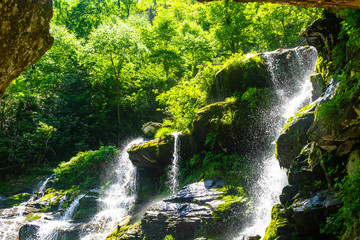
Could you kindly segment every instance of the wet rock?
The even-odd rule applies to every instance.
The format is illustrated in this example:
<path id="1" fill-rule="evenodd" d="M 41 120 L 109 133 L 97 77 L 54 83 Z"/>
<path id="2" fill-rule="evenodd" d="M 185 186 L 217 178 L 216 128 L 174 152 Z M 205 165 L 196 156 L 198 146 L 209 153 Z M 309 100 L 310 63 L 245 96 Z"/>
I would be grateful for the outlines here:
<path id="1" fill-rule="evenodd" d="M 3 200 L 1 205 L 6 208 L 19 205 L 20 204 L 29 200 L 31 196 L 31 194 L 27 193 L 19 193 Z"/>
<path id="2" fill-rule="evenodd" d="M 158 170 L 163 171 L 166 166 L 171 163 L 171 157 L 173 154 L 174 144 L 173 135 L 167 135 L 151 141 L 149 141 L 144 143 L 140 145 L 136 145 L 132 147 L 132 148 L 128 150 L 129 158 L 135 166 L 140 167 L 149 168 L 153 168 Z"/>
<path id="3" fill-rule="evenodd" d="M 19 233 L 19 240 L 34 240 L 38 238 L 38 234 L 37 236 L 38 231 L 40 228 L 40 226 L 32 224 L 26 224 L 20 228 Z"/>
<path id="4" fill-rule="evenodd" d="M 260 240 L 261 238 L 262 237 L 258 235 L 256 236 L 245 236 L 240 240 Z"/>
<path id="5" fill-rule="evenodd" d="M 167 165 L 171 163 L 173 155 L 174 147 L 174 138 L 170 133 L 157 139 L 145 142 L 139 145 L 135 145 L 128 150 L 129 158 L 135 166 L 145 168 L 153 169 L 158 170 L 152 173 L 156 175 L 159 173 L 163 173 Z M 183 131 L 179 137 L 180 139 L 180 157 L 186 159 L 192 156 L 196 150 L 197 147 L 193 136 L 188 132 Z"/>
<path id="6" fill-rule="evenodd" d="M 79 200 L 79 205 L 77 210 L 73 218 L 74 221 L 79 222 L 87 222 L 95 216 L 98 211 L 98 204 L 99 204 L 98 200 L 98 196 L 94 195 L 85 195 L 84 197 Z"/>
<path id="7" fill-rule="evenodd" d="M 311 96 L 312 101 L 314 101 L 323 95 L 326 89 L 326 86 L 322 76 L 320 73 L 318 73 L 310 76 L 310 80 L 312 84 L 313 89 L 312 92 L 312 98 Z"/>
<path id="8" fill-rule="evenodd" d="M 331 192 L 324 190 L 319 192 L 315 195 L 308 199 L 298 202 L 294 203 L 288 210 L 288 215 L 292 215 L 295 222 L 298 225 L 309 231 L 317 232 L 320 225 L 324 223 L 327 217 L 331 214 L 336 212 L 341 203 L 336 197 L 336 193 Z"/>
<path id="9" fill-rule="evenodd" d="M 293 203 L 293 199 L 298 192 L 298 190 L 297 186 L 293 185 L 288 185 L 283 188 L 282 193 L 280 196 L 280 200 L 281 204 L 286 205 L 292 204 Z"/>
<path id="10" fill-rule="evenodd" d="M 272 81 L 272 86 L 276 87 L 276 89 L 281 90 L 285 96 L 291 97 L 293 93 L 299 91 L 301 87 L 297 84 L 299 79 L 301 79 L 308 75 L 311 70 L 315 67 L 313 61 L 317 54 L 314 48 L 308 47 L 298 47 L 291 49 L 279 49 L 275 51 L 260 54 L 260 56 L 266 60 L 267 64 L 267 68 L 271 73 L 272 76 L 268 79 Z"/>
<path id="11" fill-rule="evenodd" d="M 141 221 L 141 226 L 143 235 L 150 239 L 162 239 L 167 235 L 171 234 L 176 239 L 180 238 L 187 239 L 193 239 L 195 231 L 199 229 L 202 225 L 204 227 L 212 225 L 210 231 L 225 231 L 226 227 L 226 224 L 231 225 L 230 220 L 234 221 L 230 213 L 231 208 L 239 214 L 237 203 L 229 204 L 228 212 L 226 212 L 228 219 L 221 215 L 219 206 L 226 203 L 217 198 L 224 193 L 214 188 L 225 183 L 220 180 L 204 180 L 206 181 L 191 184 L 186 186 L 175 195 L 169 198 L 163 200 L 149 207 Z"/>
<path id="12" fill-rule="evenodd" d="M 0 56 L 2 56 L 0 60 L 0 98 L 2 97 L 6 89 L 13 79 L 19 76 L 26 67 L 37 62 L 48 49 L 52 46 L 53 38 L 49 33 L 50 21 L 53 13 L 51 0 L 35 0 L 31 1 L 15 0 L 11 0 L 7 1 L 3 1 L 0 5 L 0 16 L 1 28 L 0 40 L 1 44 L 0 49 Z"/>
<path id="13" fill-rule="evenodd" d="M 308 140 L 307 131 L 313 122 L 314 120 L 314 111 L 313 113 L 314 108 L 310 108 L 310 109 L 303 111 L 300 110 L 295 116 L 289 119 L 286 125 L 283 129 L 276 143 L 276 157 L 279 161 L 282 166 L 289 168 L 293 160 L 298 156 L 302 149 L 306 144 Z"/>

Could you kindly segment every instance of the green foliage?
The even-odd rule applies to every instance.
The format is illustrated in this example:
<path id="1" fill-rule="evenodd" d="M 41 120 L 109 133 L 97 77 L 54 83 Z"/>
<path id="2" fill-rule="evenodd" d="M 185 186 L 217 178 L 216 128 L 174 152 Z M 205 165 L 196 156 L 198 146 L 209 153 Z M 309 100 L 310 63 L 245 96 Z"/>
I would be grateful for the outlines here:
<path id="1" fill-rule="evenodd" d="M 54 171 L 55 175 L 54 184 L 55 189 L 68 189 L 74 186 L 79 186 L 83 189 L 87 189 L 98 186 L 100 180 L 100 176 L 99 172 L 112 162 L 116 156 L 117 151 L 115 147 L 111 146 L 103 147 L 96 151 L 88 151 L 79 153 L 68 162 L 61 163 Z"/>
<path id="2" fill-rule="evenodd" d="M 337 213 L 329 217 L 325 225 L 322 229 L 322 233 L 325 233 L 333 235 L 340 236 L 339 239 L 347 239 L 352 232 L 356 230 L 357 226 L 359 225 L 360 213 L 360 166 L 358 165 L 355 170 L 351 175 L 347 176 L 340 182 L 338 182 L 340 189 L 339 198 L 343 204 Z"/>
<path id="3" fill-rule="evenodd" d="M 356 55 L 360 49 L 360 45 L 358 40 L 360 35 L 360 26 L 359 28 L 360 16 L 359 11 L 353 10 L 342 10 L 337 14 L 346 19 L 341 22 L 341 30 L 339 35 L 340 43 L 336 47 L 333 52 L 335 63 L 337 67 L 341 67 L 341 72 L 335 75 L 334 79 L 339 82 L 334 97 L 325 102 L 323 102 L 316 112 L 316 119 L 323 121 L 326 126 L 333 127 L 338 126 L 341 119 L 346 118 L 348 113 L 347 106 L 351 105 L 350 103 L 357 99 L 360 94 L 360 60 Z M 329 69 L 333 63 L 324 63 Z"/>
<path id="4" fill-rule="evenodd" d="M 165 236 L 163 240 L 175 240 L 175 239 L 172 235 L 169 235 Z"/>
<path id="5" fill-rule="evenodd" d="M 195 77 L 194 79 L 180 81 L 179 84 L 172 88 L 168 91 L 161 94 L 156 98 L 161 104 L 166 105 L 164 111 L 172 116 L 172 128 L 176 129 L 181 130 L 188 128 L 196 116 L 196 112 L 205 105 L 205 98 L 206 94 L 202 89 L 201 83 L 200 85 Z"/>
<path id="6" fill-rule="evenodd" d="M 180 171 L 180 175 L 183 180 L 183 185 L 189 184 L 198 181 L 202 179 L 219 178 L 224 179 L 229 184 L 239 186 L 245 186 L 249 183 L 247 176 L 250 176 L 254 169 L 250 161 L 245 157 L 237 154 L 233 154 L 229 155 L 222 153 L 217 154 L 209 151 L 206 152 L 204 151 L 199 154 L 195 155 L 186 162 L 182 163 L 183 167 Z"/>
<path id="7" fill-rule="evenodd" d="M 168 127 L 163 127 L 159 129 L 156 133 L 154 138 L 156 139 L 157 138 L 170 134 L 176 131 L 172 128 Z"/>

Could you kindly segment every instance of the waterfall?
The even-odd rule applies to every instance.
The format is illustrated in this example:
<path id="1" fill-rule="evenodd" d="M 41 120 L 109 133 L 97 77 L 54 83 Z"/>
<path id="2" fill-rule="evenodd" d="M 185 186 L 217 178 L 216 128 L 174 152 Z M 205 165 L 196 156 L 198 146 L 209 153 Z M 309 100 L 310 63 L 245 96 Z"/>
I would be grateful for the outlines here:
<path id="1" fill-rule="evenodd" d="M 275 155 L 275 143 L 287 119 L 292 116 L 302 107 L 310 102 L 312 86 L 309 77 L 314 71 L 316 61 L 317 53 L 315 48 L 311 47 L 302 53 L 297 48 L 294 50 L 282 50 L 290 52 L 288 54 L 294 58 L 292 61 L 287 63 L 290 67 L 282 71 L 283 67 L 276 57 L 280 52 L 272 52 L 259 55 L 264 58 L 276 90 L 280 102 L 274 106 L 268 120 L 271 124 L 266 125 L 273 133 L 274 138 L 272 142 L 272 147 L 264 154 L 258 155 L 258 175 L 257 179 L 251 188 L 253 199 L 253 210 L 251 215 L 251 219 L 248 224 L 235 239 L 243 239 L 247 236 L 264 235 L 266 228 L 269 224 L 271 219 L 270 213 L 273 206 L 279 202 L 279 196 L 284 186 L 288 184 L 285 171 L 281 169 Z"/>
<path id="2" fill-rule="evenodd" d="M 136 179 L 136 170 L 129 158 L 127 150 L 133 146 L 142 143 L 144 139 L 140 138 L 129 142 L 122 150 L 117 159 L 116 169 L 114 169 L 116 181 L 107 188 L 100 200 L 100 210 L 91 221 L 91 225 L 84 228 L 82 235 L 82 239 L 104 239 L 119 225 L 121 225 L 128 220 L 131 211 L 135 203 L 136 197 L 136 188 L 137 184 Z"/>
<path id="3" fill-rule="evenodd" d="M 180 138 L 181 132 L 174 132 L 176 133 L 172 133 L 172 135 L 174 139 L 174 150 L 173 154 L 171 167 L 169 173 L 168 171 L 169 183 L 170 194 L 174 194 L 178 191 L 179 185 L 179 181 L 178 177 L 179 171 L 179 162 L 180 142 Z"/>
<path id="4" fill-rule="evenodd" d="M 66 210 L 60 220 L 56 220 L 48 222 L 44 224 L 41 224 L 37 235 L 37 239 L 42 240 L 54 240 L 58 239 L 59 229 L 68 227 L 70 224 L 68 221 L 72 218 L 75 212 L 75 211 L 79 205 L 80 199 L 84 197 L 85 195 L 83 194 L 79 194 L 74 200 Z"/>
<path id="5" fill-rule="evenodd" d="M 18 231 L 22 225 L 25 220 L 24 214 L 28 205 L 34 201 L 38 197 L 37 193 L 43 194 L 46 189 L 48 184 L 54 177 L 53 174 L 44 181 L 40 181 L 32 191 L 31 197 L 27 201 L 20 204 L 9 209 L 5 209 L 0 216 L 0 239 L 17 239 L 18 235 Z"/>

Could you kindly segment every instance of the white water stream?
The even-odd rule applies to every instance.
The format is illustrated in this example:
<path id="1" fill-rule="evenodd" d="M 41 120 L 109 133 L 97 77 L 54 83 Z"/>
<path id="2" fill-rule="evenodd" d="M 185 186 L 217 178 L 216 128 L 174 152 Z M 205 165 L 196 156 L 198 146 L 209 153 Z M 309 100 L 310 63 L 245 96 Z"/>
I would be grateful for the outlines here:
<path id="1" fill-rule="evenodd" d="M 42 195 L 46 189 L 47 183 L 55 177 L 52 175 L 44 181 L 40 181 L 37 185 L 33 190 L 29 200 L 11 208 L 3 210 L 0 215 L 0 239 L 7 240 L 18 239 L 18 232 L 23 223 L 27 220 L 24 214 L 29 204 L 33 202 L 37 197 Z"/>
<path id="2" fill-rule="evenodd" d="M 136 168 L 130 160 L 127 151 L 130 148 L 134 145 L 141 144 L 144 140 L 141 138 L 129 142 L 122 150 L 118 157 L 115 172 L 117 181 L 109 186 L 100 200 L 101 206 L 99 213 L 91 221 L 91 226 L 84 229 L 82 240 L 92 240 L 105 239 L 107 235 L 114 231 L 117 225 L 121 225 L 129 219 L 129 215 L 134 206 L 136 199 Z"/>
<path id="3" fill-rule="evenodd" d="M 275 157 L 275 143 L 287 119 L 292 116 L 302 107 L 310 102 L 312 86 L 309 77 L 314 71 L 317 56 L 315 48 L 311 47 L 310 55 L 307 60 L 300 52 L 298 48 L 295 49 L 296 65 L 303 70 L 303 73 L 292 72 L 291 74 L 296 77 L 298 75 L 296 84 L 298 85 L 296 92 L 287 92 L 287 89 L 278 88 L 277 93 L 280 100 L 278 104 L 273 109 L 267 121 L 272 122 L 268 127 L 273 128 L 268 131 L 275 131 L 272 148 L 266 153 L 260 156 L 257 167 L 259 175 L 257 180 L 253 185 L 251 191 L 254 197 L 254 208 L 251 221 L 248 223 L 246 228 L 241 230 L 240 235 L 234 239 L 245 239 L 246 236 L 252 236 L 259 235 L 264 236 L 266 228 L 269 224 L 271 219 L 270 213 L 273 206 L 279 202 L 279 196 L 284 186 L 288 184 L 285 171 L 280 168 L 278 160 Z M 272 56 L 275 52 L 270 52 L 262 55 L 266 61 L 267 66 L 275 86 L 279 85 L 284 80 L 279 78 L 285 77 L 279 72 L 281 68 Z M 305 66 L 309 66 L 308 69 L 303 69 Z"/>
<path id="4" fill-rule="evenodd" d="M 170 193 L 172 194 L 176 194 L 179 189 L 179 181 L 178 177 L 179 173 L 179 162 L 180 142 L 180 138 L 181 132 L 174 132 L 176 133 L 172 133 L 172 135 L 174 139 L 174 150 L 173 154 L 171 167 L 169 173 L 168 171 L 169 185 Z"/>

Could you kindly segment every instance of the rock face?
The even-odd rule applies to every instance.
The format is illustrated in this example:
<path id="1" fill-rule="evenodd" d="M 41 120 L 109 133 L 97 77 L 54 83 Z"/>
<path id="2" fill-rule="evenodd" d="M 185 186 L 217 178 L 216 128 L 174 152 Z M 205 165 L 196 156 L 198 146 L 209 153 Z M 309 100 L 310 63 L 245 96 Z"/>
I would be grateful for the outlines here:
<path id="1" fill-rule="evenodd" d="M 191 184 L 186 186 L 175 195 L 154 204 L 148 208 L 141 220 L 140 227 L 142 229 L 137 231 L 137 236 L 147 237 L 145 239 L 163 239 L 167 235 L 171 235 L 176 239 L 193 239 L 198 236 L 194 233 L 202 228 L 207 228 L 207 232 L 213 232 L 218 234 L 224 232 L 235 225 L 241 225 L 244 215 L 241 215 L 241 210 L 245 203 L 244 198 L 240 197 L 227 203 L 222 197 L 225 193 L 221 190 L 215 189 L 225 183 L 221 180 L 204 180 L 206 181 Z M 122 234 L 129 237 L 120 237 L 120 239 L 136 239 L 133 227 L 126 232 Z"/>
<path id="2" fill-rule="evenodd" d="M 306 144 L 308 140 L 307 131 L 310 127 L 314 120 L 314 107 L 307 110 L 301 110 L 293 117 L 289 119 L 286 125 L 283 129 L 276 143 L 276 157 L 279 161 L 282 166 L 289 168 L 292 162 L 300 153 L 302 149 Z"/>
<path id="3" fill-rule="evenodd" d="M 280 4 L 288 4 L 298 6 L 312 7 L 323 8 L 348 8 L 353 9 L 360 8 L 360 2 L 352 0 L 325 0 L 321 1 L 317 0 L 235 0 L 235 2 L 244 2 L 242 3 L 251 2 L 266 2 Z M 212 1 L 214 0 L 197 0 L 200 2 Z"/>
<path id="4" fill-rule="evenodd" d="M 11 0 L 0 3 L 0 19 L 1 25 L 0 44 L 0 56 L 2 56 L 0 60 L 0 98 L 2 97 L 11 81 L 20 75 L 23 70 L 30 65 L 38 61 L 45 52 L 52 46 L 53 38 L 49 32 L 51 18 L 53 13 L 51 0 L 34 0 L 30 1 L 16 0 Z"/>

